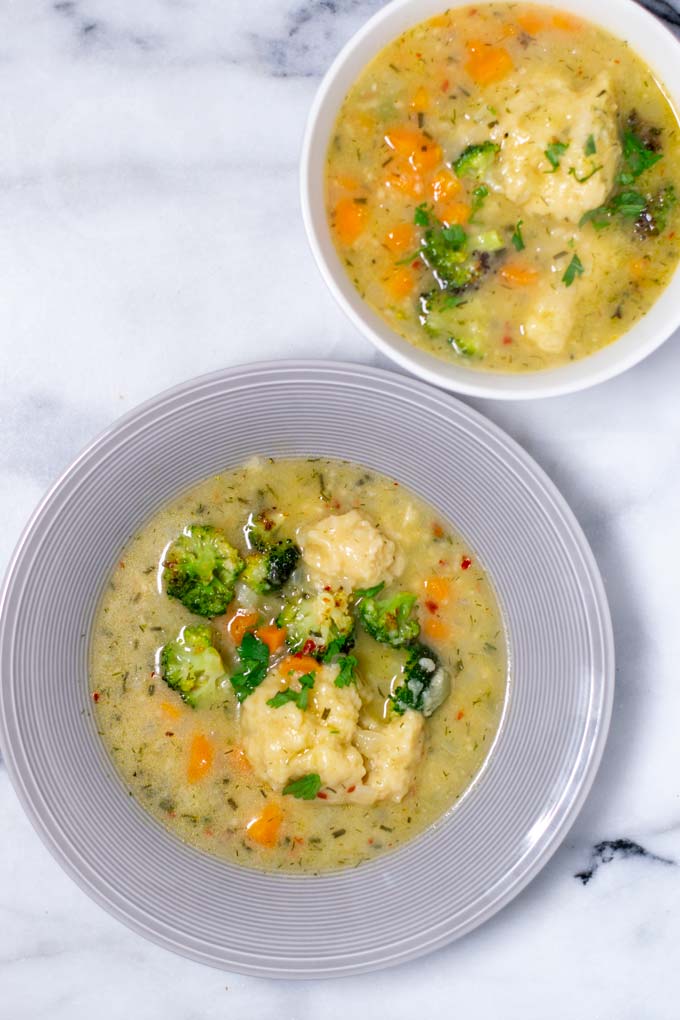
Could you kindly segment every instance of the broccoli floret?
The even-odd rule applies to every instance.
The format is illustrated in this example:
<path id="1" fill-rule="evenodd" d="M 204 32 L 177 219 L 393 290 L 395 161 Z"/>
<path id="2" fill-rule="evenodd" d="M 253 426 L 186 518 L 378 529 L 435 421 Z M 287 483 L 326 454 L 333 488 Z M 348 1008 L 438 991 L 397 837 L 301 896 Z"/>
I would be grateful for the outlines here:
<path id="1" fill-rule="evenodd" d="M 483 358 L 483 351 L 474 338 L 469 335 L 471 328 L 470 324 L 465 325 L 465 320 L 461 321 L 460 315 L 455 310 L 464 303 L 464 297 L 436 288 L 421 295 L 419 300 L 421 312 L 419 317 L 424 330 L 432 337 L 444 337 L 456 353 L 467 358 Z"/>
<path id="2" fill-rule="evenodd" d="M 362 624 L 368 633 L 376 640 L 395 648 L 403 647 L 416 639 L 420 630 L 419 623 L 411 614 L 416 601 L 416 595 L 403 592 L 382 600 L 375 597 L 377 593 L 373 588 L 374 594 L 362 596 L 360 592 L 357 606 L 357 613 Z M 378 589 L 379 592 L 385 585 L 381 584 Z"/>
<path id="3" fill-rule="evenodd" d="M 493 142 L 489 141 L 480 144 L 467 146 L 453 164 L 453 168 L 459 177 L 468 176 L 479 180 L 493 163 L 497 154 L 500 150 L 500 146 Z"/>
<path id="4" fill-rule="evenodd" d="M 171 545 L 166 555 L 163 574 L 168 595 L 179 600 L 193 613 L 210 617 L 222 614 L 233 599 L 235 582 L 245 565 L 239 554 L 227 540 L 222 531 L 210 525 L 190 525 Z"/>
<path id="5" fill-rule="evenodd" d="M 286 539 L 249 554 L 246 559 L 246 566 L 241 579 L 251 588 L 255 591 L 264 594 L 281 589 L 289 579 L 296 567 L 300 556 L 300 550 L 291 540 Z"/>
<path id="6" fill-rule="evenodd" d="M 245 536 L 249 547 L 257 551 L 266 551 L 272 543 L 273 536 L 286 516 L 279 511 L 273 510 L 267 510 L 259 513 L 250 515 L 244 529 Z"/>
<path id="7" fill-rule="evenodd" d="M 431 228 L 426 232 L 420 252 L 423 259 L 433 272 L 441 288 L 457 293 L 476 287 L 493 264 L 491 252 L 476 250 L 468 252 L 468 237 L 461 227 Z"/>
<path id="8" fill-rule="evenodd" d="M 160 661 L 162 677 L 169 687 L 178 692 L 185 702 L 195 709 L 210 702 L 217 694 L 217 683 L 226 674 L 220 654 L 213 645 L 209 627 L 202 625 L 182 628 L 177 638 L 164 646 L 161 652 Z"/>
<path id="9" fill-rule="evenodd" d="M 446 670 L 441 666 L 435 653 L 425 645 L 417 643 L 409 647 L 404 670 L 404 683 L 395 689 L 391 696 L 393 710 L 398 714 L 403 714 L 408 708 L 422 712 L 427 718 L 444 702 L 450 691 L 450 679 Z"/>
<path id="10" fill-rule="evenodd" d="M 287 628 L 286 641 L 292 652 L 300 652 L 311 655 L 320 660 L 327 656 L 337 655 L 350 649 L 354 643 L 354 622 L 350 612 L 348 595 L 343 589 L 323 591 L 312 594 L 306 593 L 297 596 L 287 603 L 277 620 L 277 625 Z"/>

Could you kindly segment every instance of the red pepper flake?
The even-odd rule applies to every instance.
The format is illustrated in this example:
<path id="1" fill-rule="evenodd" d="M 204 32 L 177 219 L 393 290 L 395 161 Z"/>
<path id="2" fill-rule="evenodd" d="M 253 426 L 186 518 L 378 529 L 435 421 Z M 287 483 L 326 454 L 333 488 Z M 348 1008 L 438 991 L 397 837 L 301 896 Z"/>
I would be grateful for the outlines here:
<path id="1" fill-rule="evenodd" d="M 373 838 L 369 838 L 367 842 L 368 842 L 369 845 L 371 845 L 374 843 L 374 839 Z"/>
<path id="2" fill-rule="evenodd" d="M 411 268 L 415 269 L 419 269 L 422 268 L 422 264 L 419 258 L 416 258 L 411 264 Z"/>
<path id="3" fill-rule="evenodd" d="M 302 653 L 297 653 L 296 657 L 300 658 L 304 655 L 308 654 L 314 650 L 316 646 L 313 639 L 309 638 L 305 643 L 302 650 Z"/>
<path id="4" fill-rule="evenodd" d="M 356 788 L 355 784 L 350 787 L 346 789 L 348 790 L 346 791 L 348 794 L 354 792 Z"/>
<path id="5" fill-rule="evenodd" d="M 435 521 L 432 526 L 432 531 L 435 538 L 442 538 L 444 535 L 444 530 L 440 524 Z"/>
<path id="6" fill-rule="evenodd" d="M 442 83 L 441 87 L 441 91 L 445 93 L 448 91 L 449 87 L 449 79 L 445 79 Z"/>
<path id="7" fill-rule="evenodd" d="M 323 590 L 327 592 L 331 592 L 332 591 L 332 587 L 329 585 L 326 586 L 325 585 Z"/>
<path id="8" fill-rule="evenodd" d="M 98 691 L 94 691 L 92 696 L 94 701 L 98 703 L 99 699 L 100 696 Z"/>
<path id="9" fill-rule="evenodd" d="M 464 716 L 464 712 L 462 709 L 458 711 L 456 718 L 457 720 L 461 720 Z"/>
<path id="10" fill-rule="evenodd" d="M 422 59 L 422 53 L 418 52 L 415 53 L 417 54 L 415 54 L 418 59 Z"/>
<path id="11" fill-rule="evenodd" d="M 512 337 L 511 336 L 507 334 L 503 336 L 502 343 L 505 345 L 509 345 L 513 343 Z"/>
<path id="12" fill-rule="evenodd" d="M 438 608 L 439 608 L 437 603 L 431 600 L 426 600 L 425 605 L 429 612 L 433 614 L 437 612 Z"/>
<path id="13" fill-rule="evenodd" d="M 165 731 L 165 735 L 169 737 L 170 737 L 174 736 L 174 732 L 172 731 Z"/>
<path id="14" fill-rule="evenodd" d="M 461 570 L 467 570 L 471 566 L 472 560 L 466 556 L 461 559 Z"/>
<path id="15" fill-rule="evenodd" d="M 447 566 L 448 564 L 448 560 L 442 559 L 441 559 L 437 562 L 442 566 Z"/>
<path id="16" fill-rule="evenodd" d="M 325 792 L 321 791 L 317 793 L 317 797 L 320 799 L 327 799 L 329 795 Z"/>
<path id="17" fill-rule="evenodd" d="M 297 837 L 293 837 L 293 841 L 296 845 L 300 845 L 304 844 L 304 838 L 299 836 L 295 836 Z"/>

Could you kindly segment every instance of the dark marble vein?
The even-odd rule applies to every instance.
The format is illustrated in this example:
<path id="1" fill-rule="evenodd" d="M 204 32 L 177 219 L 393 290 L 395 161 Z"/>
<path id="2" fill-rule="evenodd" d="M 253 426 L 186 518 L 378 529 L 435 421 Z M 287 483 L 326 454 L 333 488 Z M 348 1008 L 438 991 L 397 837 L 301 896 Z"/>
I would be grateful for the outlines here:
<path id="1" fill-rule="evenodd" d="M 638 843 L 625 838 L 603 841 L 594 845 L 592 850 L 588 869 L 575 873 L 574 877 L 581 880 L 583 885 L 587 885 L 601 865 L 607 864 L 615 860 L 637 857 L 645 858 L 650 861 L 667 865 L 676 865 L 676 861 L 656 855 Z"/>
<path id="2" fill-rule="evenodd" d="M 384 0 L 305 0 L 293 7 L 287 17 L 284 34 L 275 36 L 251 34 L 252 44 L 260 59 L 274 77 L 315 77 L 323 74 L 345 41 L 374 13 L 384 5 Z"/>

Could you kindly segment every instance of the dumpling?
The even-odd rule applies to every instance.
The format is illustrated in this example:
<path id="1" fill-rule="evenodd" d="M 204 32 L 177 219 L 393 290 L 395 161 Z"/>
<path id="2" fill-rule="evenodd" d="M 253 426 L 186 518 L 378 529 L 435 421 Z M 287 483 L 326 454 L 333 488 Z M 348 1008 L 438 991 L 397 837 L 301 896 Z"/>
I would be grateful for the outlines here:
<path id="1" fill-rule="evenodd" d="M 494 134 L 501 147 L 496 169 L 499 186 L 508 199 L 522 206 L 529 212 L 577 222 L 586 211 L 603 204 L 613 186 L 620 149 L 616 120 L 617 106 L 608 73 L 602 71 L 588 87 L 579 91 L 572 89 L 561 79 L 552 75 L 520 82 L 516 96 L 509 100 L 506 113 L 499 118 Z M 567 148 L 555 151 L 556 168 L 545 154 L 556 142 Z"/>
<path id="2" fill-rule="evenodd" d="M 403 568 L 403 558 L 398 552 L 394 542 L 382 534 L 378 528 L 360 515 L 356 509 L 341 515 L 329 515 L 308 529 L 301 537 L 303 559 L 313 578 L 323 585 L 329 584 L 338 587 L 356 588 L 369 587 L 383 580 L 389 580 L 397 576 Z"/>

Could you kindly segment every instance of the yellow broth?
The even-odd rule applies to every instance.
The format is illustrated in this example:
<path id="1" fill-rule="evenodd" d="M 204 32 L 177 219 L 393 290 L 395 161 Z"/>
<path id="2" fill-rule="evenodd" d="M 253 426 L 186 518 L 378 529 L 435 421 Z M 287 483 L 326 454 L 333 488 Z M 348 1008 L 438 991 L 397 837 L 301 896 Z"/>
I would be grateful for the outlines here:
<path id="1" fill-rule="evenodd" d="M 667 284 L 678 262 L 678 122 L 662 86 L 630 46 L 597 26 L 558 11 L 525 4 L 485 4 L 455 9 L 413 27 L 387 46 L 364 70 L 341 105 L 327 156 L 327 212 L 337 251 L 361 297 L 402 337 L 442 359 L 481 369 L 519 373 L 550 368 L 587 356 L 618 338 L 649 310 Z M 473 146 L 488 146 L 489 164 L 481 170 L 461 157 Z M 428 233 L 442 243 L 428 246 Z M 452 262 L 465 256 L 463 270 Z"/>
<path id="2" fill-rule="evenodd" d="M 203 482 L 165 507 L 130 541 L 113 572 L 96 617 L 91 654 L 91 686 L 99 732 L 131 794 L 179 839 L 225 859 L 260 869 L 313 872 L 355 865 L 402 843 L 431 825 L 463 794 L 484 761 L 498 727 L 505 695 L 506 659 L 501 618 L 491 586 L 473 553 L 433 509 L 395 482 L 355 464 L 338 461 L 258 459 Z M 408 590 L 417 595 L 422 640 L 437 652 L 453 681 L 446 702 L 425 722 L 425 744 L 412 787 L 400 803 L 380 802 L 372 806 L 305 801 L 277 793 L 256 778 L 242 750 L 239 729 L 239 707 L 227 682 L 222 703 L 193 710 L 158 675 L 158 651 L 184 624 L 204 622 L 165 594 L 161 579 L 164 550 L 188 522 L 210 523 L 223 529 L 233 544 L 245 552 L 243 528 L 249 513 L 272 507 L 285 511 L 288 538 L 331 513 L 359 510 L 392 539 L 405 559 L 403 573 L 386 591 Z M 403 654 L 378 643 L 357 627 L 356 654 L 365 711 L 382 719 L 391 687 L 399 679 Z M 274 846 L 263 846 L 248 836 L 248 825 L 271 806 L 283 817 Z M 276 618 L 282 599 L 250 595 L 265 624 Z M 225 662 L 234 663 L 222 617 L 211 622 Z M 208 749 L 199 779 L 190 777 L 197 738 Z"/>

